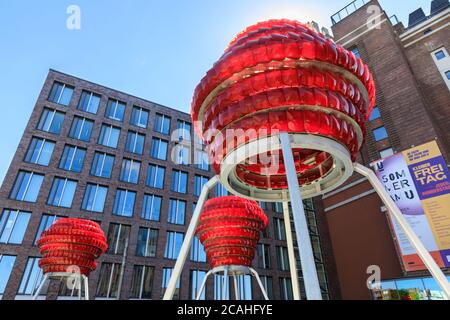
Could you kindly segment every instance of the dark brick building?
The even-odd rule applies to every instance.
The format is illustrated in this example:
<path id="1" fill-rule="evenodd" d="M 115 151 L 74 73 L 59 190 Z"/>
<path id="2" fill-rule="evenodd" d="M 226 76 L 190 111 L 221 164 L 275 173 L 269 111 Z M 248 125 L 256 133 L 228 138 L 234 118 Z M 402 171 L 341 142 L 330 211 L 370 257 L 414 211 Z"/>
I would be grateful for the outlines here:
<path id="1" fill-rule="evenodd" d="M 202 185 L 213 175 L 204 159 L 203 146 L 193 141 L 190 115 L 114 90 L 52 70 L 48 75 L 0 191 L 0 296 L 4 299 L 29 299 L 42 280 L 42 274 L 37 264 L 39 256 L 38 248 L 34 244 L 40 233 L 59 217 L 79 217 L 98 221 L 108 238 L 109 250 L 99 261 L 98 269 L 91 274 L 89 281 L 91 299 L 161 299 L 167 282 Z M 271 222 L 269 228 L 262 238 L 254 264 L 273 299 L 291 299 L 292 293 L 281 205 L 262 204 Z M 202 248 L 197 241 L 194 245 L 182 275 L 177 296 L 182 299 L 192 299 L 209 268 Z M 327 278 L 325 274 L 318 227 L 325 220 L 317 221 L 311 200 L 306 205 L 324 297 L 328 297 Z M 47 299 L 66 299 L 78 294 L 67 288 L 64 281 L 53 280 L 45 291 Z M 251 277 L 241 277 L 240 282 L 246 298 L 261 299 L 262 295 Z M 209 278 L 204 299 L 221 298 L 217 279 Z M 212 196 L 226 194 L 219 184 Z"/>
<path id="2" fill-rule="evenodd" d="M 447 162 L 450 163 L 450 55 L 450 5 L 448 0 L 432 0 L 429 16 L 421 8 L 410 15 L 408 27 L 398 22 L 395 16 L 388 15 L 376 0 L 352 2 L 332 17 L 334 40 L 361 57 L 369 66 L 373 74 L 377 89 L 376 107 L 368 124 L 366 144 L 361 153 L 359 161 L 368 166 L 372 162 L 403 150 L 436 140 Z M 392 280 L 389 285 L 396 289 L 415 289 L 424 293 L 427 289 L 422 277 L 430 277 L 426 272 L 408 272 L 404 270 L 384 206 L 366 179 L 356 174 L 345 186 L 317 200 L 323 204 L 323 211 L 319 215 L 325 214 L 337 273 L 329 272 L 330 286 L 339 286 L 342 299 L 370 299 L 371 295 L 366 284 L 368 277 L 367 268 L 372 265 L 380 266 L 382 280 Z"/>

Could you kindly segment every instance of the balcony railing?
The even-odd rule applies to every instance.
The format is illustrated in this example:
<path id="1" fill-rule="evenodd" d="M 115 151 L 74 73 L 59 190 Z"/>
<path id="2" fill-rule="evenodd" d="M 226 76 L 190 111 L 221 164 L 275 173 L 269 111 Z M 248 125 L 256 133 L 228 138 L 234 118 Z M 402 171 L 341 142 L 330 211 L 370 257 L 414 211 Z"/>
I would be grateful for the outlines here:
<path id="1" fill-rule="evenodd" d="M 334 25 L 353 13 L 363 6 L 371 1 L 372 0 L 355 0 L 337 12 L 333 15 L 331 16 L 332 24 Z"/>

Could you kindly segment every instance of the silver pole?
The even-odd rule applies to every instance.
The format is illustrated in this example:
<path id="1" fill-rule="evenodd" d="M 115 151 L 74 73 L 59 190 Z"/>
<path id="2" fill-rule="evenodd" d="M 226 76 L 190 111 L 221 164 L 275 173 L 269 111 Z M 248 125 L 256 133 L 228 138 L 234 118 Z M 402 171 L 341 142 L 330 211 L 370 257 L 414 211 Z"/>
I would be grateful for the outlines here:
<path id="1" fill-rule="evenodd" d="M 178 280 L 180 276 L 189 252 L 195 233 L 203 206 L 205 202 L 208 197 L 209 192 L 219 181 L 219 176 L 214 176 L 204 185 L 193 214 L 184 240 L 170 279 L 166 290 L 164 295 L 163 300 L 172 300 L 176 289 L 176 285 Z"/>
<path id="2" fill-rule="evenodd" d="M 204 279 L 200 288 L 198 292 L 197 293 L 196 300 L 200 300 L 202 294 L 205 288 L 207 281 L 208 277 L 211 275 L 212 271 L 210 271 L 212 270 L 208 271 L 204 278 Z"/>
<path id="3" fill-rule="evenodd" d="M 306 217 L 303 206 L 299 184 L 289 137 L 288 133 L 285 132 L 280 134 L 280 143 L 281 143 L 289 190 L 290 199 L 292 208 L 297 240 L 299 249 L 301 263 L 306 293 L 307 300 L 322 300 L 321 292 L 318 278 L 315 263 Z"/>
<path id="4" fill-rule="evenodd" d="M 250 271 L 256 279 L 265 299 L 265 300 L 269 300 L 267 293 L 263 284 L 260 278 L 258 273 L 253 268 L 249 268 Z"/>
<path id="5" fill-rule="evenodd" d="M 442 289 L 447 300 L 450 300 L 450 284 L 442 271 L 423 244 L 399 209 L 375 174 L 372 170 L 358 163 L 354 164 L 355 171 L 366 177 L 378 194 L 387 208 L 394 217 L 404 232 L 411 244 L 415 249 L 422 260 L 433 277 Z"/>
<path id="6" fill-rule="evenodd" d="M 85 295 L 85 300 L 89 300 L 89 286 L 88 277 L 84 275 L 84 279 Z"/>
<path id="7" fill-rule="evenodd" d="M 238 283 L 236 274 L 233 274 L 234 285 L 235 293 L 235 300 L 240 300 L 239 290 L 238 287 Z"/>
<path id="8" fill-rule="evenodd" d="M 222 286 L 222 300 L 228 300 L 227 297 L 226 292 L 228 279 L 228 266 L 225 266 L 224 272 L 224 276 Z"/>
<path id="9" fill-rule="evenodd" d="M 45 284 L 48 279 L 48 274 L 45 274 L 43 279 L 37 290 L 32 299 L 33 300 L 37 300 L 37 299 Z"/>
<path id="10" fill-rule="evenodd" d="M 292 281 L 293 295 L 294 300 L 301 300 L 300 294 L 299 283 L 297 274 L 297 270 L 295 254 L 292 235 L 289 207 L 287 202 L 283 202 L 283 208 L 285 228 L 289 259 L 291 278 Z"/>

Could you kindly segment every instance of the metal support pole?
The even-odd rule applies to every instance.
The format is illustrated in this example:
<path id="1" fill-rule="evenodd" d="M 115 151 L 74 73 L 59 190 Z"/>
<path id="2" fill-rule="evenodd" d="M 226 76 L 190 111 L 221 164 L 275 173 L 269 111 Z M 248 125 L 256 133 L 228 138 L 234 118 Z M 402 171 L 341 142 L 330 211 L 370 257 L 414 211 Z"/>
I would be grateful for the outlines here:
<path id="1" fill-rule="evenodd" d="M 238 286 L 237 276 L 234 273 L 233 276 L 234 283 L 235 295 L 235 300 L 240 300 L 240 298 Z"/>
<path id="2" fill-rule="evenodd" d="M 45 274 L 43 279 L 37 290 L 32 299 L 33 300 L 37 300 L 37 299 L 45 284 L 48 279 L 48 274 Z"/>
<path id="3" fill-rule="evenodd" d="M 228 266 L 226 266 L 224 270 L 224 276 L 222 284 L 222 300 L 228 300 L 226 296 L 227 283 L 229 279 L 228 278 Z"/>
<path id="4" fill-rule="evenodd" d="M 84 282 L 85 296 L 85 300 L 89 300 L 89 285 L 88 278 L 85 274 L 83 277 L 84 277 Z"/>
<path id="5" fill-rule="evenodd" d="M 282 148 L 284 162 L 288 183 L 290 198 L 293 214 L 294 222 L 302 269 L 307 300 L 322 300 L 321 292 L 315 264 L 311 241 L 309 234 L 307 221 L 302 202 L 301 194 L 291 146 L 289 134 L 285 132 L 280 134 L 280 141 Z"/>
<path id="6" fill-rule="evenodd" d="M 210 271 L 212 270 L 208 271 L 204 278 L 204 279 L 200 288 L 198 292 L 197 293 L 196 300 L 200 300 L 200 298 L 205 288 L 207 281 L 208 277 L 211 275 L 212 271 Z"/>
<path id="7" fill-rule="evenodd" d="M 442 289 L 447 300 L 450 300 L 450 284 L 442 271 L 423 244 L 399 209 L 375 174 L 372 170 L 358 163 L 354 164 L 355 171 L 366 177 L 396 220 L 404 232 L 411 244 L 415 249 L 422 260 L 433 277 Z"/>
<path id="8" fill-rule="evenodd" d="M 193 240 L 200 216 L 204 204 L 207 199 L 209 192 L 219 181 L 219 176 L 214 176 L 204 185 L 193 214 L 187 231 L 178 257 L 166 290 L 164 295 L 163 300 L 172 300 L 174 294 L 176 289 L 176 285 L 179 278 L 181 274 L 183 268 L 191 246 Z"/>
<path id="9" fill-rule="evenodd" d="M 293 292 L 293 296 L 294 300 L 301 300 L 300 294 L 299 283 L 297 274 L 297 270 L 295 254 L 293 243 L 291 224 L 289 209 L 288 203 L 283 201 L 283 208 L 285 228 L 287 243 L 290 269 L 292 286 Z"/>
<path id="10" fill-rule="evenodd" d="M 256 279 L 265 299 L 265 300 L 269 300 L 267 293 L 263 284 L 260 278 L 258 273 L 254 269 L 249 267 L 249 269 L 252 274 Z"/>
<path id="11" fill-rule="evenodd" d="M 78 300 L 80 300 L 81 302 L 82 296 L 82 286 L 83 282 L 82 281 L 82 277 L 81 272 L 79 275 L 78 273 L 77 281 L 78 281 L 77 285 L 78 291 Z"/>

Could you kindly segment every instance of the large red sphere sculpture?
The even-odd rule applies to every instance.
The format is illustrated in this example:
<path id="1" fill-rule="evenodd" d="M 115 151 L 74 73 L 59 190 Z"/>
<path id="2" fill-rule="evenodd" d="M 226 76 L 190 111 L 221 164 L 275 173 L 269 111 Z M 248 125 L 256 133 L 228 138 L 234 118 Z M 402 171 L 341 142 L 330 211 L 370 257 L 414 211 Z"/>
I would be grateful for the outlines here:
<path id="1" fill-rule="evenodd" d="M 43 270 L 43 274 L 48 273 L 68 272 L 71 267 L 75 266 L 79 268 L 81 274 L 88 276 L 97 266 L 95 260 L 102 254 L 106 252 L 107 246 L 105 235 L 98 224 L 92 221 L 79 219 L 67 218 L 63 218 L 56 221 L 47 231 L 43 232 L 37 243 L 39 247 L 42 257 L 39 262 L 39 266 Z"/>
<path id="2" fill-rule="evenodd" d="M 206 202 L 200 218 L 199 224 L 196 230 L 196 234 L 204 246 L 208 261 L 213 269 L 220 266 L 243 266 L 250 267 L 254 258 L 255 252 L 260 236 L 260 232 L 264 230 L 268 224 L 268 218 L 260 207 L 256 201 L 249 200 L 234 196 L 228 196 L 211 199 Z"/>
<path id="3" fill-rule="evenodd" d="M 283 190 L 289 189 L 282 157 L 278 152 L 281 147 L 273 138 L 279 132 L 289 132 L 298 178 L 305 198 L 325 193 L 343 183 L 353 172 L 352 164 L 364 140 L 366 122 L 375 102 L 375 88 L 372 76 L 367 66 L 351 52 L 300 22 L 282 19 L 258 23 L 241 32 L 230 44 L 223 55 L 207 73 L 195 90 L 191 111 L 191 115 L 197 132 L 209 148 L 209 153 L 216 171 L 227 189 L 240 196 L 267 201 L 288 200 Z M 261 159 L 262 153 L 273 159 L 269 164 Z M 263 142 L 268 146 L 261 146 Z"/>

